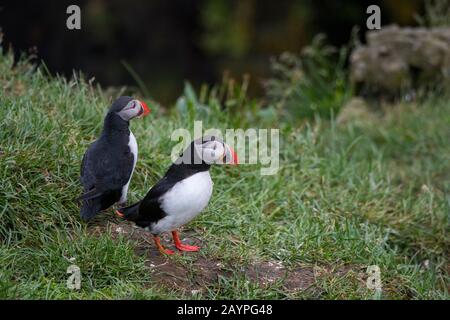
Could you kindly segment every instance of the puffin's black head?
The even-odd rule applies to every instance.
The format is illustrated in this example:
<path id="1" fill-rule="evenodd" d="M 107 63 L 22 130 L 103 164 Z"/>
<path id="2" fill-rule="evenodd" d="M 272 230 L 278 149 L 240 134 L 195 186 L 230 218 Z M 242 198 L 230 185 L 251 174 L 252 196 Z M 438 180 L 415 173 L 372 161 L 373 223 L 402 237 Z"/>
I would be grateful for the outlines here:
<path id="1" fill-rule="evenodd" d="M 234 150 L 220 139 L 215 136 L 205 136 L 191 142 L 188 148 L 185 150 L 176 163 L 195 164 L 238 164 L 238 158 Z"/>
<path id="2" fill-rule="evenodd" d="M 128 121 L 136 117 L 140 116 L 144 116 L 148 114 L 150 110 L 145 103 L 141 101 L 128 96 L 122 96 L 115 100 L 110 109 L 108 113 L 112 113 L 116 114 L 121 118 L 126 121 Z"/>

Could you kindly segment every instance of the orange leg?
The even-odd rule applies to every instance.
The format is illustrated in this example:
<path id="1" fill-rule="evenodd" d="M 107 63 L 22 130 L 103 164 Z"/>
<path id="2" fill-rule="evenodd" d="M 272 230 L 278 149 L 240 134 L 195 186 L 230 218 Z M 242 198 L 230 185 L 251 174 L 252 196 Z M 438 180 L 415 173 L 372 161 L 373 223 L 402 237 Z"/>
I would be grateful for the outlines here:
<path id="1" fill-rule="evenodd" d="M 118 210 L 115 211 L 115 212 L 117 216 L 121 217 L 119 218 L 124 218 L 124 214 Z"/>
<path id="2" fill-rule="evenodd" d="M 194 252 L 199 251 L 200 248 L 197 246 L 192 246 L 184 244 L 181 242 L 177 231 L 172 231 L 172 233 L 175 245 L 178 250 L 183 251 L 187 251 Z"/>
<path id="3" fill-rule="evenodd" d="M 153 236 L 154 241 L 158 249 L 161 253 L 171 255 L 175 253 L 175 252 L 169 249 L 166 249 L 161 245 L 160 240 L 158 236 Z"/>

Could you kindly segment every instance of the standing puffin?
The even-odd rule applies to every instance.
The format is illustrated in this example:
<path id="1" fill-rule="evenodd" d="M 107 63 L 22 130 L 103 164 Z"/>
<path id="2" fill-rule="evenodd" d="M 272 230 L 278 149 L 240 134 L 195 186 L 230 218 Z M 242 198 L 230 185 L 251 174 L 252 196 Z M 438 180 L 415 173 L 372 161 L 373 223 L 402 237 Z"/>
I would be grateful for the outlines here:
<path id="1" fill-rule="evenodd" d="M 193 141 L 190 145 L 170 167 L 162 179 L 156 183 L 142 200 L 131 206 L 117 210 L 116 214 L 127 220 L 135 222 L 139 226 L 153 234 L 154 241 L 160 252 L 167 254 L 174 254 L 172 250 L 166 249 L 161 245 L 158 235 L 162 233 L 171 231 L 176 248 L 181 251 L 198 251 L 199 247 L 182 244 L 176 229 L 194 219 L 207 205 L 212 194 L 213 184 L 209 171 L 211 164 L 239 164 L 236 154 L 232 148 L 214 136 L 207 136 Z"/>
<path id="2" fill-rule="evenodd" d="M 83 201 L 80 213 L 81 217 L 86 221 L 92 218 L 99 212 L 106 209 L 117 202 L 122 205 L 126 204 L 128 187 L 136 164 L 138 153 L 137 143 L 135 138 L 129 127 L 129 121 L 134 118 L 147 115 L 150 111 L 145 103 L 127 96 L 121 96 L 113 103 L 105 117 L 103 130 L 99 138 L 89 146 L 83 158 L 81 168 L 81 176 L 80 180 L 84 189 L 84 194 L 78 198 Z"/>

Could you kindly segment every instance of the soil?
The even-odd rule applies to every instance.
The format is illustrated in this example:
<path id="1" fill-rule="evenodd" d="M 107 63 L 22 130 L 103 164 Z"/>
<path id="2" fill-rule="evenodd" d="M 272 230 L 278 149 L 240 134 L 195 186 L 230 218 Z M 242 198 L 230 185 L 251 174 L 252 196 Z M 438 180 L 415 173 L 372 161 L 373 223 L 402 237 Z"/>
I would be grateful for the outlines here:
<path id="1" fill-rule="evenodd" d="M 345 266 L 335 269 L 325 266 L 300 265 L 288 268 L 279 261 L 254 261 L 250 264 L 240 265 L 242 263 L 225 263 L 216 258 L 210 258 L 198 253 L 187 252 L 178 254 L 190 255 L 192 259 L 190 264 L 168 256 L 163 255 L 157 250 L 149 233 L 142 229 L 135 226 L 131 223 L 122 221 L 118 223 L 110 221 L 94 225 L 90 230 L 91 234 L 98 235 L 109 229 L 114 240 L 122 235 L 135 243 L 135 254 L 146 257 L 146 264 L 152 272 L 152 282 L 177 290 L 193 294 L 201 291 L 208 287 L 214 286 L 218 284 L 219 277 L 229 277 L 233 275 L 241 275 L 243 279 L 253 282 L 263 288 L 271 286 L 281 286 L 288 292 L 294 293 L 309 290 L 314 290 L 314 285 L 318 277 L 332 276 L 343 277 L 350 271 L 358 273 L 358 278 L 364 281 L 364 270 L 360 267 Z M 181 240 L 187 244 L 202 246 L 206 245 L 191 231 L 181 233 Z M 170 235 L 163 235 L 160 242 L 168 248 L 173 249 Z"/>

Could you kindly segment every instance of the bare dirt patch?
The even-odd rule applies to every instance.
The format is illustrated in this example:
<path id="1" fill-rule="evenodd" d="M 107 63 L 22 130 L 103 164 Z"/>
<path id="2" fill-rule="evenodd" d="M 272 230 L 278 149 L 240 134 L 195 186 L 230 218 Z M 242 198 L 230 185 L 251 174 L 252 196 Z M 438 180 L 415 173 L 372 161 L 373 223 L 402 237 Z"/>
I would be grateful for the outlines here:
<path id="1" fill-rule="evenodd" d="M 122 222 L 117 223 L 110 221 L 94 225 L 90 230 L 92 235 L 99 235 L 108 230 L 114 239 L 122 236 L 136 243 L 135 254 L 146 257 L 146 264 L 151 271 L 153 281 L 162 285 L 185 292 L 192 293 L 202 291 L 206 287 L 217 285 L 220 277 L 229 277 L 233 275 L 238 275 L 262 287 L 279 286 L 292 293 L 304 291 L 313 288 L 318 277 L 330 276 L 343 277 L 350 271 L 355 271 L 359 273 L 361 268 L 341 267 L 337 269 L 307 265 L 290 268 L 285 267 L 280 261 L 255 261 L 247 265 L 242 265 L 238 263 L 224 262 L 216 258 L 209 258 L 197 253 L 189 253 L 193 260 L 187 264 L 171 257 L 161 255 L 153 243 L 151 235 L 143 229 L 139 228 L 128 222 Z M 182 232 L 182 239 L 187 243 L 194 245 L 204 246 L 205 244 L 191 232 Z M 170 235 L 164 235 L 161 240 L 168 248 L 172 248 Z"/>

